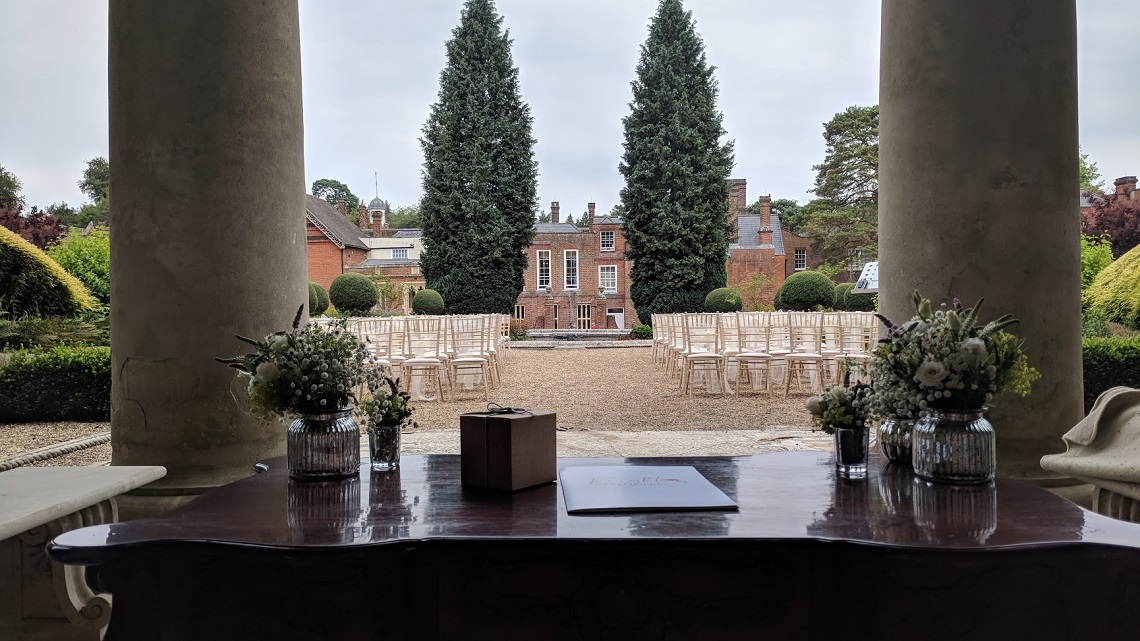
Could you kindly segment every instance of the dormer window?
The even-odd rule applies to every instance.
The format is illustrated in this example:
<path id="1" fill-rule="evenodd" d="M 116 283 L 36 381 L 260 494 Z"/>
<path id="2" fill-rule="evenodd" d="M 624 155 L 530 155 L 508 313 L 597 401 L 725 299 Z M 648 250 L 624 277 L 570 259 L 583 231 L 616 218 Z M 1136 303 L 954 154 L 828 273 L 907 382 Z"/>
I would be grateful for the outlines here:
<path id="1" fill-rule="evenodd" d="M 392 249 L 392 259 L 400 259 L 404 260 L 408 259 L 408 249 L 404 248 L 399 249 Z"/>
<path id="2" fill-rule="evenodd" d="M 600 231 L 600 251 L 615 251 L 616 246 L 615 241 L 615 231 Z"/>

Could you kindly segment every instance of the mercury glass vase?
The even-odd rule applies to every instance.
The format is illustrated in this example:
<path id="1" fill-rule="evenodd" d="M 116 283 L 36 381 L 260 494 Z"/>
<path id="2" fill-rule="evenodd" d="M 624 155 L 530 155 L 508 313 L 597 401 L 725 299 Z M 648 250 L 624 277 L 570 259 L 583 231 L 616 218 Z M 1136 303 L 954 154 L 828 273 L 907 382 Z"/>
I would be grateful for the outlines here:
<path id="1" fill-rule="evenodd" d="M 371 469 L 380 472 L 398 470 L 400 462 L 400 444 L 401 432 L 399 426 L 378 426 L 368 428 Z"/>
<path id="2" fill-rule="evenodd" d="M 320 480 L 342 478 L 358 473 L 360 465 L 360 435 L 358 426 L 351 416 L 352 408 L 319 413 L 302 413 L 290 424 L 287 433 L 287 459 L 290 478 L 304 480 Z"/>
<path id="3" fill-rule="evenodd" d="M 910 467 L 912 456 L 911 449 L 913 429 L 916 419 L 909 419 L 887 418 L 878 426 L 877 440 L 880 451 L 892 464 Z"/>
<path id="4" fill-rule="evenodd" d="M 993 480 L 996 469 L 996 446 L 993 426 L 984 417 L 985 409 L 967 410 L 945 410 L 931 409 L 926 417 L 918 420 L 914 427 L 912 447 L 912 465 L 916 475 L 929 481 L 956 484 L 984 484 Z"/>
<path id="5" fill-rule="evenodd" d="M 869 450 L 869 428 L 836 427 L 834 433 L 835 455 L 837 475 L 843 478 L 854 479 L 865 479 L 867 475 L 867 466 Z"/>

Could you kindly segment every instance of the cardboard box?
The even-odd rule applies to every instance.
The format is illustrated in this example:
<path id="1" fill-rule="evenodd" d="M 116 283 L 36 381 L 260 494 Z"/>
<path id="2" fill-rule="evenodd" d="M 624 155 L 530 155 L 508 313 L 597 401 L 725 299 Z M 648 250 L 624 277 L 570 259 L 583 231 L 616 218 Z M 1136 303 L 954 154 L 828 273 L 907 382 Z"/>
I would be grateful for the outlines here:
<path id="1" fill-rule="evenodd" d="M 512 491 L 556 481 L 556 416 L 555 412 L 537 411 L 529 412 L 518 411 L 511 413 L 470 413 L 460 415 L 461 447 L 461 477 L 463 485 L 508 491 Z"/>

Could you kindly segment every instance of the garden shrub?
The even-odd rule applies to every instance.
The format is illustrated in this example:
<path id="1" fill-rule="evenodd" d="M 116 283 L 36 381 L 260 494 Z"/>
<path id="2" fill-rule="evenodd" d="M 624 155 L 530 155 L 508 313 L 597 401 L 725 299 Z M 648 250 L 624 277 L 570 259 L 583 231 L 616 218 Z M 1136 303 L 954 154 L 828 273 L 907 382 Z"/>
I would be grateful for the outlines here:
<path id="1" fill-rule="evenodd" d="M 876 294 L 860 293 L 849 291 L 845 298 L 846 311 L 860 311 L 864 312 L 876 310 Z"/>
<path id="2" fill-rule="evenodd" d="M 110 417 L 111 391 L 111 364 L 110 347 L 74 347 L 62 346 L 48 350 L 18 351 L 12 354 L 8 364 L 0 369 L 0 422 L 29 422 L 71 420 L 82 421 L 107 421 Z"/>
<path id="3" fill-rule="evenodd" d="M 848 300 L 847 298 L 854 286 L 854 283 L 842 283 L 835 286 L 835 292 L 831 308 L 837 311 L 847 311 Z"/>
<path id="4" fill-rule="evenodd" d="M 444 313 L 445 306 L 443 298 L 437 291 L 430 289 L 423 289 L 417 291 L 412 301 L 412 307 L 414 314 L 421 315 L 439 315 Z"/>
<path id="5" fill-rule="evenodd" d="M 777 310 L 813 311 L 817 309 L 830 307 L 834 301 L 835 295 L 835 284 L 828 278 L 820 272 L 809 270 L 805 270 L 790 275 L 777 292 L 775 299 L 775 306 Z"/>
<path id="6" fill-rule="evenodd" d="M 82 311 L 96 309 L 98 302 L 78 279 L 69 273 L 40 249 L 7 228 L 0 226 L 0 310 L 11 315 L 32 314 L 46 316 L 71 316 Z"/>
<path id="7" fill-rule="evenodd" d="M 319 316 L 323 314 L 328 310 L 330 302 L 329 295 L 321 285 L 315 282 L 310 281 L 308 285 L 309 293 L 309 316 Z"/>
<path id="8" fill-rule="evenodd" d="M 337 277 L 332 283 L 328 292 L 331 304 L 345 316 L 365 316 L 378 303 L 378 294 L 370 279 L 359 273 L 345 273 Z"/>
<path id="9" fill-rule="evenodd" d="M 1108 389 L 1118 386 L 1140 388 L 1140 337 L 1125 338 L 1113 337 L 1099 338 L 1092 337 L 1084 339 L 1082 344 L 1084 377 L 1084 400 L 1086 412 L 1090 409 L 1098 396 Z"/>
<path id="10" fill-rule="evenodd" d="M 0 349 L 49 348 L 62 345 L 75 346 L 110 346 L 109 318 L 105 316 L 95 319 L 48 317 L 25 317 L 13 320 L 0 318 Z"/>
<path id="11" fill-rule="evenodd" d="M 1091 310 L 1086 310 L 1082 312 L 1082 337 L 1086 338 L 1095 337 L 1100 338 L 1112 336 L 1112 331 L 1107 320 L 1102 313 Z"/>
<path id="12" fill-rule="evenodd" d="M 648 325 L 637 325 L 632 328 L 631 333 L 634 339 L 645 340 L 653 338 L 653 328 Z"/>
<path id="13" fill-rule="evenodd" d="M 110 303 L 110 246 L 109 231 L 95 230 L 86 233 L 73 229 L 58 242 L 47 249 L 47 254 L 69 273 L 81 281 L 91 294 L 103 303 Z"/>
<path id="14" fill-rule="evenodd" d="M 511 319 L 509 326 L 509 336 L 511 341 L 521 341 L 530 340 L 526 321 L 521 319 Z"/>
<path id="15" fill-rule="evenodd" d="M 1140 245 L 1125 254 L 1099 272 L 1093 282 L 1084 295 L 1084 305 L 1086 309 L 1102 314 L 1107 320 L 1120 323 L 1134 330 L 1140 329 Z"/>
<path id="16" fill-rule="evenodd" d="M 740 311 L 742 308 L 742 298 L 741 294 L 737 289 L 729 287 L 713 289 L 706 297 L 704 303 L 704 309 L 708 312 L 719 312 L 723 313 Z"/>

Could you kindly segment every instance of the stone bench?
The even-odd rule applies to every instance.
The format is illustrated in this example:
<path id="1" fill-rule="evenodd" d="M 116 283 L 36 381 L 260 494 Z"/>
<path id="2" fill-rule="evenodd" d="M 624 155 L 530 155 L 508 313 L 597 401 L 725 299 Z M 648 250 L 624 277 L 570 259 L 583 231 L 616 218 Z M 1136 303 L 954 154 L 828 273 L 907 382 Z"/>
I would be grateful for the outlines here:
<path id="1" fill-rule="evenodd" d="M 61 533 L 82 527 L 117 522 L 119 513 L 114 497 L 166 476 L 165 468 L 156 466 L 21 468 L 0 472 L 0 639 L 100 639 L 110 617 L 110 595 L 93 593 L 84 579 L 84 567 L 62 565 L 49 559 L 45 551 L 46 544 Z"/>

